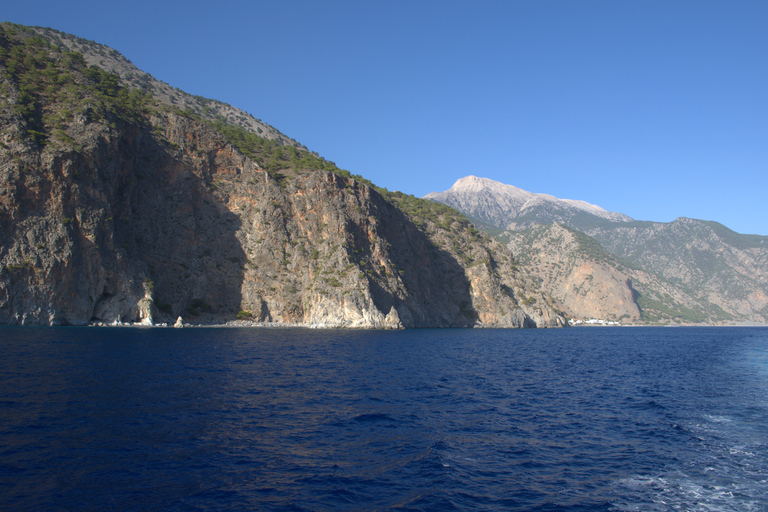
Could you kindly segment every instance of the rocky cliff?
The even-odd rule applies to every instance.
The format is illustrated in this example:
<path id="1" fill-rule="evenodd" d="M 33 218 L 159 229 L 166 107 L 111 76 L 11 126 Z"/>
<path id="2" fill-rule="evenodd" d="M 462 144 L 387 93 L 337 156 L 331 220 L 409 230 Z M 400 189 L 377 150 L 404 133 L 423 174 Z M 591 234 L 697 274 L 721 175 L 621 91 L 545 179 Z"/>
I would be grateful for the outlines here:
<path id="1" fill-rule="evenodd" d="M 541 286 L 554 300 L 554 306 L 572 318 L 583 319 L 596 318 L 633 324 L 641 319 L 641 312 L 636 302 L 636 293 L 628 270 L 614 257 L 594 245 L 590 247 L 591 240 L 582 233 L 558 224 L 539 225 L 528 230 L 509 233 L 509 245 L 520 264 L 532 269 Z"/>
<path id="2" fill-rule="evenodd" d="M 180 316 L 192 323 L 218 323 L 235 320 L 312 326 L 378 328 L 423 327 L 543 327 L 564 325 L 564 321 L 523 270 L 513 267 L 510 251 L 477 231 L 454 210 L 401 194 L 390 194 L 352 177 L 278 137 L 270 140 L 293 150 L 273 150 L 267 169 L 258 161 L 272 145 L 253 146 L 255 139 L 243 136 L 233 145 L 234 131 L 168 105 L 143 91 L 122 86 L 118 77 L 86 62 L 83 55 L 39 37 L 40 30 L 4 25 L 0 35 L 0 323 L 52 325 L 125 322 L 172 323 Z M 258 134 L 247 126 L 238 129 Z"/>

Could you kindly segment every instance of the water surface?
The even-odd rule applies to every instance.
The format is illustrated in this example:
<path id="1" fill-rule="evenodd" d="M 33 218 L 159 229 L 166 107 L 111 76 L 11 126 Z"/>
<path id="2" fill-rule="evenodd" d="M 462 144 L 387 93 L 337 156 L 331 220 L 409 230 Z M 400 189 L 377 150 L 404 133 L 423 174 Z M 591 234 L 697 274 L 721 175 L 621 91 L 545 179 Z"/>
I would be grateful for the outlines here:
<path id="1" fill-rule="evenodd" d="M 0 510 L 531 510 L 538 511 L 615 510 L 768 510 L 768 328 L 580 328 L 556 330 L 453 330 L 355 331 L 284 329 L 7 328 L 0 329 Z"/>

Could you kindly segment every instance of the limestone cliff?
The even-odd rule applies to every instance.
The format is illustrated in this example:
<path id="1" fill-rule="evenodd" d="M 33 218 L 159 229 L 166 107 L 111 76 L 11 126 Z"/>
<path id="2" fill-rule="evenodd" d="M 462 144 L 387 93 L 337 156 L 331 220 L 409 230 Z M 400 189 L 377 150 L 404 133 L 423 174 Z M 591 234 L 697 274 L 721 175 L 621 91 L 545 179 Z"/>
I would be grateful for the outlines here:
<path id="1" fill-rule="evenodd" d="M 574 230 L 557 224 L 549 225 L 540 225 L 530 230 L 510 233 L 509 245 L 518 260 L 527 267 L 532 268 L 541 286 L 555 301 L 555 306 L 572 318 L 583 319 L 595 318 L 630 323 L 640 320 L 641 313 L 636 303 L 632 280 L 626 269 L 617 260 L 595 246 L 591 252 L 587 247 L 590 241 L 586 236 Z"/>
<path id="2" fill-rule="evenodd" d="M 173 323 L 180 317 L 191 323 L 219 323 L 233 320 L 313 326 L 375 328 L 426 327 L 545 327 L 565 324 L 522 270 L 513 267 L 509 250 L 473 229 L 455 210 L 435 210 L 428 201 L 380 192 L 363 180 L 275 157 L 266 170 L 206 121 L 165 106 L 152 97 L 120 86 L 111 74 L 87 64 L 81 54 L 61 50 L 25 31 L 6 27 L 0 30 L 0 257 L 0 323 L 56 325 L 118 322 Z M 406 207 L 419 200 L 417 210 Z"/>

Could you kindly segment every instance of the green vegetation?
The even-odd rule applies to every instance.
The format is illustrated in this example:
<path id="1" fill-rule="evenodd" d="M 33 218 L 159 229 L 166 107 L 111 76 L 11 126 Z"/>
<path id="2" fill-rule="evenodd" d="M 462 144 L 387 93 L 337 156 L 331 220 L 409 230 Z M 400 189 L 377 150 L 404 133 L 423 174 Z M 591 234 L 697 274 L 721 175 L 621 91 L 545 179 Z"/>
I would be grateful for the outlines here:
<path id="1" fill-rule="evenodd" d="M 617 258 L 613 255 L 607 252 L 596 239 L 578 230 L 563 225 L 563 228 L 570 231 L 578 245 L 578 251 L 586 258 L 599 262 L 605 262 L 614 266 L 619 266 L 620 264 Z"/>
<path id="2" fill-rule="evenodd" d="M 282 145 L 280 142 L 263 137 L 238 126 L 228 124 L 223 121 L 211 122 L 205 121 L 223 135 L 244 154 L 256 162 L 263 168 L 269 172 L 274 173 L 281 170 L 290 169 L 297 171 L 322 170 L 344 174 L 334 163 L 326 160 L 308 151 L 291 146 Z"/>
<path id="3" fill-rule="evenodd" d="M 768 246 L 768 237 L 759 235 L 745 234 L 741 234 L 736 232 L 717 222 L 711 221 L 699 221 L 711 228 L 719 238 L 728 244 L 742 250 L 757 247 L 764 247 Z"/>
<path id="4" fill-rule="evenodd" d="M 637 297 L 637 303 L 643 319 L 647 321 L 659 321 L 665 319 L 677 319 L 689 322 L 702 322 L 707 320 L 707 316 L 700 310 L 695 311 L 678 305 L 673 306 L 665 303 L 660 300 L 642 294 Z"/>
<path id="5" fill-rule="evenodd" d="M 213 307 L 208 304 L 202 299 L 194 299 L 186 311 L 193 316 L 198 316 L 201 312 L 206 313 L 213 313 Z"/>
<path id="6" fill-rule="evenodd" d="M 488 223 L 477 217 L 467 215 L 467 219 L 472 222 L 475 226 L 492 237 L 500 240 L 503 235 L 508 232 L 507 230 L 496 227 Z"/>
<path id="7" fill-rule="evenodd" d="M 711 304 L 707 304 L 706 308 L 698 307 L 691 309 L 675 302 L 671 296 L 667 295 L 663 297 L 652 297 L 646 294 L 638 294 L 636 301 L 640 309 L 643 320 L 653 322 L 657 322 L 665 320 L 672 320 L 690 323 L 696 323 L 709 322 L 715 320 L 725 320 L 731 317 L 718 306 Z"/>
<path id="8" fill-rule="evenodd" d="M 340 287 L 342 284 L 339 280 L 334 277 L 330 277 L 332 278 L 323 278 L 324 281 L 328 284 L 333 287 Z"/>
<path id="9" fill-rule="evenodd" d="M 28 260 L 25 260 L 20 263 L 16 264 L 10 264 L 5 267 L 8 270 L 19 270 L 24 268 L 28 266 L 33 266 L 33 262 Z"/>
<path id="10" fill-rule="evenodd" d="M 348 171 L 338 168 L 334 162 L 325 159 L 305 149 L 283 144 L 279 141 L 267 138 L 249 131 L 242 127 L 231 124 L 222 119 L 210 121 L 189 110 L 176 112 L 177 113 L 204 123 L 215 129 L 244 154 L 255 162 L 277 180 L 281 187 L 286 185 L 287 178 L 285 172 L 329 171 L 342 177 L 353 178 L 368 185 L 373 186 L 371 182 L 357 175 L 353 175 Z"/>
<path id="11" fill-rule="evenodd" d="M 407 214 L 416 225 L 424 230 L 427 226 L 427 221 L 431 222 L 446 230 L 469 230 L 472 237 L 478 237 L 478 232 L 465 216 L 454 208 L 438 202 L 420 198 L 397 191 L 391 192 L 384 189 L 378 189 L 385 197 L 402 211 Z M 454 227 L 455 222 L 459 224 Z"/>
<path id="12" fill-rule="evenodd" d="M 10 24 L 1 24 L 0 32 L 0 76 L 18 88 L 18 100 L 13 103 L 13 112 L 25 120 L 27 136 L 40 146 L 47 144 L 53 138 L 70 145 L 72 140 L 66 135 L 66 128 L 76 115 L 80 115 L 91 121 L 115 117 L 136 122 L 143 119 L 151 107 L 151 97 L 141 91 L 122 88 L 119 84 L 119 77 L 93 66 L 88 67 L 82 55 L 75 52 L 66 52 L 49 44 L 45 39 L 15 29 Z M 5 90 L 0 92 L 6 99 L 13 91 Z"/>
<path id="13" fill-rule="evenodd" d="M 242 310 L 236 314 L 236 318 L 239 320 L 251 320 L 252 316 L 251 312 Z"/>

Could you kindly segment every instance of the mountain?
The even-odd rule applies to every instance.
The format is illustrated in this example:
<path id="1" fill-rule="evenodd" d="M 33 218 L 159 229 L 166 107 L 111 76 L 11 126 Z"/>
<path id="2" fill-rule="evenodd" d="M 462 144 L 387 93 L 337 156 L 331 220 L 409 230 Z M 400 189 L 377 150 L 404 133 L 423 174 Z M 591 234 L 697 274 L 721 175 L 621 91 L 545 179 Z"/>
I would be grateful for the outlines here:
<path id="1" fill-rule="evenodd" d="M 537 223 L 549 224 L 555 222 L 577 226 L 586 226 L 594 224 L 601 224 L 605 221 L 618 222 L 631 222 L 631 218 L 622 214 L 607 211 L 598 206 L 579 200 L 559 199 L 550 195 L 533 193 L 489 179 L 472 176 L 468 176 L 458 180 L 448 191 L 428 193 L 425 198 L 451 206 L 484 224 L 503 229 L 522 229 Z"/>
<path id="2" fill-rule="evenodd" d="M 597 226 L 587 229 L 586 233 L 598 240 L 605 249 L 617 256 L 673 285 L 688 295 L 697 298 L 711 317 L 726 320 L 744 320 L 764 323 L 768 318 L 768 236 L 741 235 L 718 223 L 681 217 L 670 223 L 647 222 L 616 225 Z"/>
<path id="3" fill-rule="evenodd" d="M 517 260 L 525 264 L 545 292 L 555 300 L 554 306 L 577 318 L 621 319 L 626 322 L 661 322 L 714 323 L 751 322 L 765 323 L 768 319 L 768 237 L 738 234 L 715 222 L 681 218 L 669 223 L 634 221 L 625 215 L 610 212 L 581 201 L 563 200 L 540 194 L 534 194 L 487 179 L 470 176 L 461 179 L 448 191 L 430 194 L 425 197 L 455 207 L 509 246 Z"/>
<path id="4" fill-rule="evenodd" d="M 514 266 L 510 250 L 477 230 L 456 210 L 433 202 L 382 189 L 335 166 L 269 126 L 232 107 L 169 88 L 136 69 L 114 50 L 55 31 L 4 23 L 0 29 L 0 323 L 28 325 L 78 325 L 122 322 L 173 323 L 179 316 L 198 325 L 230 322 L 337 327 L 380 328 L 421 327 L 546 327 L 566 324 L 525 270 Z"/>

